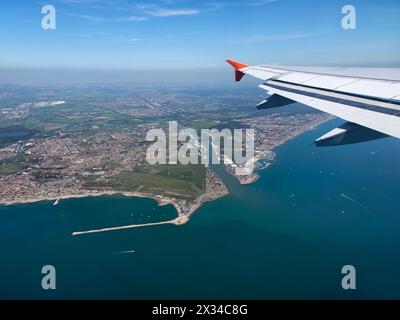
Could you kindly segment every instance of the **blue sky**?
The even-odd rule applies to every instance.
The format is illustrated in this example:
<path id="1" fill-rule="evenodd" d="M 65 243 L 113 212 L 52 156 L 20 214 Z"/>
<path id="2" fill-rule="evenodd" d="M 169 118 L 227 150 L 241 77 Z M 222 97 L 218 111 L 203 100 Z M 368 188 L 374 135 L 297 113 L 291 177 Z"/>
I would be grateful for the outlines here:
<path id="1" fill-rule="evenodd" d="M 42 1 L 22 0 L 5 1 L 1 2 L 0 19 L 0 67 L 19 68 L 138 69 L 173 69 L 218 68 L 224 66 L 224 59 L 231 58 L 251 64 L 334 65 L 400 66 L 400 2 L 396 0 L 328 0 L 322 1 L 300 0 L 239 0 L 231 1 L 205 0 L 201 1 L 179 0 L 132 1 L 124 0 L 46 0 Z M 41 7 L 46 4 L 53 4 L 57 11 L 57 30 L 45 31 L 41 28 Z M 357 29 L 351 31 L 341 29 L 341 7 L 346 4 L 353 4 L 357 10 Z"/>

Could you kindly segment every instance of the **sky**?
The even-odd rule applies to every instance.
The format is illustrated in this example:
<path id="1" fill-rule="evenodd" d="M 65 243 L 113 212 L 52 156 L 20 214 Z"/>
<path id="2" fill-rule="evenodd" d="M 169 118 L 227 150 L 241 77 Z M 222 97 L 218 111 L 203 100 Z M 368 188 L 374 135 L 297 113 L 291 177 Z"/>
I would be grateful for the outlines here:
<path id="1" fill-rule="evenodd" d="M 400 66 L 400 0 L 328 0 L 322 1 L 300 0 L 205 0 L 201 1 L 183 0 L 157 0 L 143 1 L 115 0 L 46 0 L 42 1 L 28 0 L 2 0 L 0 6 L 0 68 L 13 68 L 105 70 L 178 70 L 224 68 L 226 59 L 231 58 L 250 64 L 313 65 L 326 66 Z M 342 6 L 352 4 L 357 10 L 357 21 L 356 30 L 343 30 L 341 23 L 343 17 Z M 41 26 L 43 15 L 40 10 L 48 3 L 56 8 L 56 30 L 43 30 Z"/>

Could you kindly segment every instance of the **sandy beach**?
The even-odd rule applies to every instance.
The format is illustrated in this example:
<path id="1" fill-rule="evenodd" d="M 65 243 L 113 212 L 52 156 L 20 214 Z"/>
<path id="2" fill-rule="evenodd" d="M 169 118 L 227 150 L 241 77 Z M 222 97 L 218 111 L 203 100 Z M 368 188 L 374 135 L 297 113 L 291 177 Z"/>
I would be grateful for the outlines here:
<path id="1" fill-rule="evenodd" d="M 172 204 L 179 212 L 179 207 L 175 200 L 162 197 L 163 196 L 157 196 L 136 192 L 131 192 L 109 191 L 103 191 L 105 192 L 92 193 L 84 192 L 81 194 L 63 195 L 56 197 L 29 198 L 21 200 L 9 201 L 0 201 L 0 205 L 10 206 L 11 205 L 32 203 L 44 201 L 54 201 L 61 200 L 82 198 L 93 197 L 108 196 L 121 195 L 126 197 L 147 198 L 155 200 L 161 206 Z"/>

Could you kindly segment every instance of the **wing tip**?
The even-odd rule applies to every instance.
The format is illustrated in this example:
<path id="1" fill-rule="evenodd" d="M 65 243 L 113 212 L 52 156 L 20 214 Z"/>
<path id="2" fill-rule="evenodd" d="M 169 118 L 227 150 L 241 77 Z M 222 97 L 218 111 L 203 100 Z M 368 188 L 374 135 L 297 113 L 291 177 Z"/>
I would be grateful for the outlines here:
<path id="1" fill-rule="evenodd" d="M 235 68 L 235 70 L 238 70 L 249 67 L 249 65 L 238 62 L 234 60 L 228 59 L 225 61 L 231 65 L 231 66 Z"/>
<path id="2" fill-rule="evenodd" d="M 226 62 L 230 64 L 235 70 L 235 78 L 236 82 L 238 82 L 242 79 L 245 74 L 244 73 L 239 70 L 242 70 L 244 68 L 250 67 L 248 65 L 238 62 L 234 60 L 227 59 Z"/>

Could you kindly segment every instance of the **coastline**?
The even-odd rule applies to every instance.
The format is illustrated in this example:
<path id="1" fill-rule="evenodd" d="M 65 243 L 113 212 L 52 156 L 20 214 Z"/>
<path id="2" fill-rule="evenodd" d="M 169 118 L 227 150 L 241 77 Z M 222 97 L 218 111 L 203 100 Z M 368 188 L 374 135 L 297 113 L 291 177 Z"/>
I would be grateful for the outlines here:
<path id="1" fill-rule="evenodd" d="M 165 198 L 161 196 L 157 196 L 138 192 L 133 192 L 111 191 L 103 191 L 105 192 L 90 193 L 86 192 L 86 193 L 70 195 L 64 195 L 57 197 L 32 198 L 28 199 L 11 201 L 0 201 L 0 206 L 9 206 L 21 204 L 25 204 L 41 202 L 50 202 L 60 200 L 74 199 L 96 197 L 121 195 L 125 197 L 132 198 L 146 198 L 154 200 L 161 206 L 171 204 L 179 211 L 179 207 L 177 203 L 173 199 Z"/>
<path id="2" fill-rule="evenodd" d="M 177 208 L 178 212 L 178 216 L 172 220 L 155 222 L 143 224 L 138 224 L 128 225 L 122 226 L 110 227 L 99 229 L 90 230 L 73 232 L 71 235 L 75 237 L 75 236 L 79 236 L 93 234 L 109 232 L 125 230 L 132 229 L 152 227 L 164 225 L 182 226 L 190 222 L 190 220 L 194 214 L 203 204 L 207 202 L 216 200 L 221 198 L 229 194 L 229 191 L 228 193 L 215 196 L 211 196 L 207 192 L 196 199 L 194 204 L 186 214 L 179 213 L 180 208 Z M 161 199 L 157 197 L 158 202 L 160 206 L 170 204 L 170 199 Z M 171 203 L 172 204 L 176 207 L 175 203 Z M 153 199 L 156 197 L 152 197 Z"/>
<path id="3" fill-rule="evenodd" d="M 205 193 L 200 196 L 192 202 L 190 207 L 186 208 L 179 204 L 180 200 L 166 197 L 138 192 L 110 191 L 92 192 L 85 190 L 80 194 L 63 195 L 56 197 L 33 198 L 13 201 L 0 201 L 0 206 L 8 206 L 22 204 L 26 204 L 46 201 L 50 202 L 55 201 L 54 205 L 58 204 L 58 201 L 62 200 L 95 197 L 120 195 L 129 198 L 145 198 L 155 200 L 159 206 L 164 206 L 169 204 L 173 205 L 177 212 L 176 219 L 141 225 L 136 225 L 113 227 L 96 230 L 74 232 L 73 235 L 79 235 L 120 230 L 170 224 L 178 226 L 184 225 L 189 222 L 193 215 L 201 208 L 204 203 L 213 201 L 229 195 L 229 191 L 221 179 L 216 173 L 212 173 L 213 178 L 221 181 L 224 187 L 223 192 L 219 194 L 210 192 L 207 188 Z M 276 154 L 273 152 L 276 148 L 297 137 L 306 132 L 313 130 L 318 126 L 332 119 L 331 117 L 327 117 L 311 125 L 305 129 L 283 139 L 278 141 L 272 146 L 270 150 L 265 150 L 256 155 L 252 160 L 255 163 L 265 158 L 268 153 L 272 151 L 273 155 L 271 160 L 275 159 Z M 246 176 L 238 176 L 229 170 L 227 166 L 223 166 L 226 171 L 237 179 L 241 185 L 246 185 L 254 183 L 260 178 L 260 174 L 256 172 Z M 270 168 L 271 163 L 265 165 L 262 169 L 258 169 L 257 171 Z"/>
<path id="4" fill-rule="evenodd" d="M 324 123 L 333 119 L 329 114 L 327 117 L 316 122 L 312 124 L 304 130 L 297 133 L 295 135 L 286 137 L 286 138 L 276 142 L 271 148 L 270 150 L 265 150 L 261 152 L 252 159 L 250 160 L 256 163 L 261 160 L 266 158 L 266 156 L 269 152 L 273 152 L 273 158 L 269 160 L 275 160 L 276 156 L 275 149 L 305 133 L 315 129 L 315 128 Z M 249 175 L 245 176 L 238 176 L 232 171 L 228 169 L 228 166 L 224 165 L 224 169 L 231 175 L 236 178 L 241 185 L 247 185 L 252 184 L 258 181 L 260 177 L 258 171 L 263 170 L 267 170 L 272 164 L 271 162 L 260 169 L 255 169 L 253 173 Z"/>
<path id="5" fill-rule="evenodd" d="M 9 206 L 13 205 L 34 203 L 38 202 L 63 200 L 93 197 L 110 196 L 121 195 L 130 198 L 146 198 L 154 200 L 161 206 L 170 204 L 174 206 L 177 211 L 178 216 L 182 215 L 182 209 L 179 205 L 177 200 L 160 196 L 137 192 L 112 191 L 92 192 L 87 191 L 80 194 L 64 195 L 57 197 L 52 197 L 34 198 L 10 201 L 0 201 L 0 206 Z M 269 151 L 274 152 L 276 148 L 306 132 L 313 130 L 318 126 L 332 119 L 330 116 L 313 124 L 305 130 L 300 132 L 297 134 L 281 140 L 272 146 L 271 150 L 264 151 L 254 157 L 254 163 L 264 158 Z M 256 172 L 248 176 L 238 176 L 227 170 L 224 165 L 225 170 L 239 181 L 239 183 L 245 185 L 255 183 L 260 178 L 260 174 Z M 224 194 L 213 198 L 206 193 L 199 197 L 205 199 L 200 201 L 200 204 L 196 203 L 189 211 L 186 215 L 191 216 L 196 210 L 200 208 L 203 203 L 216 200 L 230 194 L 228 192 Z M 260 170 L 268 169 L 271 165 L 269 164 Z M 245 177 L 242 180 L 241 177 Z"/>
<path id="6" fill-rule="evenodd" d="M 87 191 L 80 194 L 64 195 L 55 197 L 32 198 L 12 201 L 0 201 L 0 206 L 6 206 L 19 205 L 42 202 L 54 202 L 56 206 L 60 200 L 76 199 L 107 196 L 114 196 L 118 195 L 129 198 L 143 198 L 155 200 L 159 206 L 165 206 L 171 204 L 176 210 L 177 214 L 177 218 L 169 222 L 176 225 L 182 225 L 188 223 L 190 219 L 193 215 L 204 203 L 216 200 L 229 195 L 229 192 L 225 185 L 225 192 L 221 194 L 213 194 L 206 190 L 206 192 L 193 201 L 193 203 L 188 210 L 184 211 L 184 207 L 180 205 L 178 199 L 167 198 L 162 196 L 149 194 L 138 192 L 111 191 L 93 192 L 89 192 Z M 157 224 L 167 224 L 168 222 L 161 222 Z M 156 224 L 150 224 L 148 225 L 158 225 Z M 108 228 L 112 230 L 116 228 Z M 138 227 L 137 225 L 132 227 Z M 214 173 L 215 176 L 219 177 Z"/>

